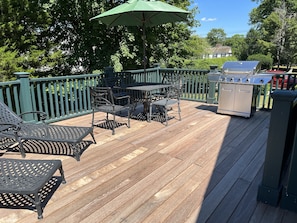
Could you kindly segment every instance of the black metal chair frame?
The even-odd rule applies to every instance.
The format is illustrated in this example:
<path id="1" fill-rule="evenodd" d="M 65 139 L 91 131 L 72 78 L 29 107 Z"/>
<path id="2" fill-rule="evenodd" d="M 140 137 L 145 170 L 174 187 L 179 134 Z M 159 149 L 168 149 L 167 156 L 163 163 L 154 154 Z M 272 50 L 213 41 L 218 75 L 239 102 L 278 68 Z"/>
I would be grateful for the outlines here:
<path id="1" fill-rule="evenodd" d="M 115 132 L 116 122 L 115 118 L 116 114 L 120 113 L 121 112 L 128 111 L 127 123 L 126 124 L 129 129 L 130 127 L 130 109 L 131 111 L 130 96 L 128 95 L 121 96 L 115 97 L 111 88 L 112 87 L 95 87 L 90 89 L 91 94 L 92 108 L 93 112 L 92 117 L 92 122 L 93 126 L 97 126 L 95 124 L 95 113 L 98 112 L 102 112 L 106 113 L 106 118 L 103 120 L 108 123 L 109 122 L 111 123 L 112 133 L 114 136 Z M 111 121 L 109 118 L 109 114 L 113 114 L 113 118 Z M 123 101 L 126 103 L 121 103 L 121 101 Z"/>
<path id="2" fill-rule="evenodd" d="M 169 116 L 168 118 L 168 113 L 174 111 L 173 107 L 176 103 L 177 106 L 178 120 L 181 121 L 180 96 L 181 97 L 183 85 L 182 82 L 180 75 L 175 73 L 166 73 L 163 77 L 162 83 L 170 84 L 172 86 L 168 88 L 166 88 L 166 92 L 162 92 L 157 94 L 152 95 L 151 104 L 150 102 L 149 111 L 149 115 L 148 120 L 151 121 L 152 117 L 159 117 L 160 115 L 164 115 L 165 119 L 165 124 L 167 127 Z M 154 114 L 153 113 L 153 109 L 155 106 L 160 114 Z"/>
<path id="3" fill-rule="evenodd" d="M 20 117 L 12 111 L 10 109 L 7 105 L 0 101 L 0 136 L 3 138 L 7 138 L 14 139 L 19 145 L 21 155 L 25 158 L 25 150 L 23 146 L 23 143 L 28 140 L 36 140 L 54 142 L 61 142 L 68 143 L 73 150 L 76 160 L 79 161 L 80 159 L 80 144 L 85 137 L 90 134 L 92 137 L 94 143 L 96 143 L 93 133 L 93 126 L 87 127 L 70 126 L 56 125 L 50 125 L 45 123 L 46 115 L 44 112 L 30 112 L 22 113 Z M 34 123 L 24 122 L 21 116 L 28 113 L 34 113 L 39 115 L 41 123 Z"/>
<path id="4" fill-rule="evenodd" d="M 1 196 L 12 194 L 17 194 L 22 195 L 31 202 L 35 206 L 38 215 L 38 219 L 42 219 L 43 217 L 42 199 L 40 193 L 42 188 L 44 188 L 47 182 L 48 183 L 58 169 L 62 179 L 62 183 L 66 183 L 62 166 L 62 162 L 59 160 L 22 160 L 16 159 L 0 158 L 0 190 Z"/>

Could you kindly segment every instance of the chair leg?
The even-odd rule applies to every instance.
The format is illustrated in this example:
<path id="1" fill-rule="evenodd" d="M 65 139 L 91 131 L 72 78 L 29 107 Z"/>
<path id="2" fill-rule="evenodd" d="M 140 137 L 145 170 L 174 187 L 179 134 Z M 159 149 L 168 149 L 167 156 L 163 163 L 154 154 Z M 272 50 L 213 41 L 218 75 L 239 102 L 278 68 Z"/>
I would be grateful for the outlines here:
<path id="1" fill-rule="evenodd" d="M 115 114 L 113 114 L 113 118 L 112 127 L 112 135 L 115 135 Z"/>
<path id="2" fill-rule="evenodd" d="M 128 128 L 130 128 L 130 108 L 128 111 Z"/>
<path id="3" fill-rule="evenodd" d="M 149 108 L 149 113 L 147 115 L 149 116 L 147 118 L 148 122 L 151 122 L 152 112 L 152 108 L 153 106 L 151 102 Z"/>
<path id="4" fill-rule="evenodd" d="M 94 133 L 92 132 L 90 132 L 90 134 L 93 140 L 94 144 L 96 144 L 96 139 L 95 141 Z"/>
<path id="5" fill-rule="evenodd" d="M 19 139 L 17 140 L 19 144 L 19 147 L 22 158 L 25 158 L 26 157 L 25 150 L 24 149 L 22 140 Z"/>
<path id="6" fill-rule="evenodd" d="M 62 165 L 61 165 L 59 169 L 60 175 L 61 173 L 62 183 L 65 184 L 66 182 L 64 172 Z"/>
<path id="7" fill-rule="evenodd" d="M 38 193 L 34 193 L 34 200 L 35 198 L 34 203 L 37 210 L 38 218 L 38 219 L 42 219 L 43 217 L 43 211 L 41 205 L 41 203 Z"/>
<path id="8" fill-rule="evenodd" d="M 181 115 L 180 102 L 178 102 L 178 109 L 179 121 L 181 121 Z"/>
<path id="9" fill-rule="evenodd" d="M 168 112 L 166 107 L 164 107 L 165 112 L 165 116 L 166 124 L 164 125 L 168 126 Z"/>

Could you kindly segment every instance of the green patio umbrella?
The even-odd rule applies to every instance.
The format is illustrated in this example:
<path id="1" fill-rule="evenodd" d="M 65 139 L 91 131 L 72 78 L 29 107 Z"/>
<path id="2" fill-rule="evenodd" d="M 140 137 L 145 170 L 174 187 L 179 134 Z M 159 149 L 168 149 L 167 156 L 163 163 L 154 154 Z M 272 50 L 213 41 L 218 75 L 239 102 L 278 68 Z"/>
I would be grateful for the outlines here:
<path id="1" fill-rule="evenodd" d="M 143 57 L 144 69 L 144 74 L 146 67 L 146 49 L 145 51 L 146 40 L 145 27 L 156 26 L 161 24 L 177 22 L 182 21 L 186 21 L 187 17 L 190 12 L 168 4 L 164 2 L 151 0 L 131 0 L 114 8 L 92 18 L 89 20 L 98 19 L 103 23 L 110 27 L 119 25 L 128 26 L 141 26 L 143 31 L 143 51 L 144 59 Z"/>

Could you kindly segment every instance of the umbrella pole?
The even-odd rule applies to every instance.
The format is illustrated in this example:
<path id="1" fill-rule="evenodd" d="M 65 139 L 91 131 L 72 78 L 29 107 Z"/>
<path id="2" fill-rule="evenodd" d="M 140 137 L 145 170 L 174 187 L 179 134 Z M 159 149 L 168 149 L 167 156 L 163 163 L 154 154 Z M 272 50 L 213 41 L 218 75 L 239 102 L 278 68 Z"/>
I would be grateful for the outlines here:
<path id="1" fill-rule="evenodd" d="M 145 58 L 143 58 L 144 74 L 144 82 L 146 82 L 146 41 L 145 26 L 143 22 L 143 57 Z"/>
<path id="2" fill-rule="evenodd" d="M 144 13 L 142 13 L 142 21 L 143 37 L 143 58 L 144 74 L 144 82 L 146 82 L 146 40 L 145 25 L 145 21 L 146 23 Z"/>

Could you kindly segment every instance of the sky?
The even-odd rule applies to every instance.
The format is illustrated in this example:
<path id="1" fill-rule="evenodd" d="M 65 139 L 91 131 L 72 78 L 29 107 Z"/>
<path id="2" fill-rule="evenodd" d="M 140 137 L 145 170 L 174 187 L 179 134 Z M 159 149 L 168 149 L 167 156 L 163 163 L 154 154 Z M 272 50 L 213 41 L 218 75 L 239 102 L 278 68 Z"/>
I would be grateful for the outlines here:
<path id="1" fill-rule="evenodd" d="M 198 6 L 199 13 L 198 11 L 195 18 L 200 23 L 199 27 L 195 28 L 195 32 L 198 36 L 202 37 L 206 37 L 209 31 L 214 28 L 221 28 L 224 30 L 228 37 L 238 34 L 246 35 L 251 27 L 249 24 L 249 14 L 253 8 L 257 8 L 258 4 L 249 0 L 195 0 L 193 5 Z"/>

